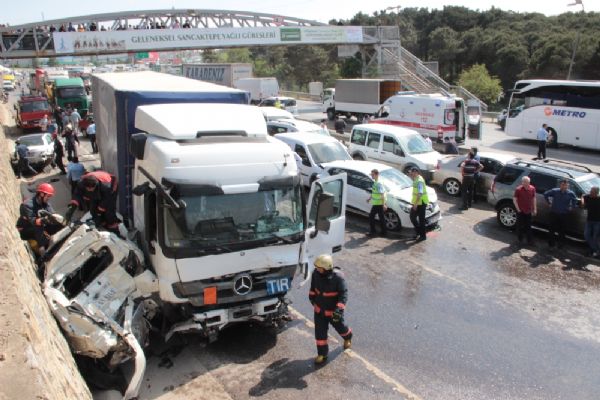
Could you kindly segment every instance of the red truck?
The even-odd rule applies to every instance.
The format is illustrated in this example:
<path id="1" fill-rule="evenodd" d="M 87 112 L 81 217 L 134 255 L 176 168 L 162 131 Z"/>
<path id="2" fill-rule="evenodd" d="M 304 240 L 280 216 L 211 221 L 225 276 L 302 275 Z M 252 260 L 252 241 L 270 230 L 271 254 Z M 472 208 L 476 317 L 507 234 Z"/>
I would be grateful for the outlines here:
<path id="1" fill-rule="evenodd" d="M 38 96 L 22 96 L 18 101 L 15 107 L 17 114 L 17 126 L 21 128 L 24 131 L 30 129 L 40 129 L 40 119 L 41 121 L 46 114 L 49 121 L 52 119 L 52 111 L 50 106 L 46 97 Z"/>

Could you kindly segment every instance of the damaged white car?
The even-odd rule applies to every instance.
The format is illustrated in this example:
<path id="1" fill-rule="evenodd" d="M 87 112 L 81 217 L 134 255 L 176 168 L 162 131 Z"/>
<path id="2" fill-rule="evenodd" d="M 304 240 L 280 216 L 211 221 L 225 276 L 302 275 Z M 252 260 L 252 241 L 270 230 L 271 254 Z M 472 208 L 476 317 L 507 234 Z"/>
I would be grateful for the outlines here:
<path id="1" fill-rule="evenodd" d="M 125 400 L 137 396 L 146 367 L 146 360 L 143 349 L 147 345 L 150 322 L 158 310 L 158 305 L 150 296 L 158 291 L 157 279 L 153 272 L 143 267 L 143 254 L 134 243 L 109 232 L 99 231 L 86 223 L 76 226 L 66 227 L 52 238 L 53 242 L 48 251 L 56 251 L 47 263 L 43 291 L 52 312 L 62 328 L 74 354 L 78 355 L 78 364 L 86 363 L 108 375 L 120 375 L 120 390 Z"/>

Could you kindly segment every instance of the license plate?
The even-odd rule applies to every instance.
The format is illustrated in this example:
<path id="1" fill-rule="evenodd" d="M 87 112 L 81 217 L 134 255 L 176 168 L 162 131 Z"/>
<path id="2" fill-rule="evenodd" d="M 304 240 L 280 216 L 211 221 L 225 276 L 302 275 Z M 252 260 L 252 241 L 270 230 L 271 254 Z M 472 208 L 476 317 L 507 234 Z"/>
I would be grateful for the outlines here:
<path id="1" fill-rule="evenodd" d="M 291 289 L 291 279 L 286 277 L 287 278 L 282 278 L 270 280 L 267 280 L 266 284 L 267 290 L 267 294 L 270 295 L 286 292 Z"/>

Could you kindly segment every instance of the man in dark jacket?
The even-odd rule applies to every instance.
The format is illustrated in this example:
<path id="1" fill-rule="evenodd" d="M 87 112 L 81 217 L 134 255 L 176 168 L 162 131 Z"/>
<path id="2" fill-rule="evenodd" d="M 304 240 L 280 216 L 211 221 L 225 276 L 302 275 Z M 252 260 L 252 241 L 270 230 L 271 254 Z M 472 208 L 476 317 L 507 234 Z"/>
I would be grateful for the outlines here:
<path id="1" fill-rule="evenodd" d="M 18 159 L 17 169 L 16 174 L 17 172 L 17 178 L 20 178 L 22 174 L 28 173 L 34 176 L 37 174 L 37 171 L 31 166 L 28 159 L 27 160 L 27 155 L 29 150 L 27 146 L 23 142 L 22 144 L 18 138 L 15 142 L 16 145 L 15 150 L 15 154 Z"/>
<path id="2" fill-rule="evenodd" d="M 117 189 L 118 187 L 116 177 L 104 171 L 98 170 L 84 174 L 76 186 L 67 214 L 67 220 L 70 220 L 75 210 L 83 204 L 91 214 L 97 226 L 118 234 L 118 226 L 120 221 L 116 214 Z"/>
<path id="3" fill-rule="evenodd" d="M 54 194 L 54 188 L 49 183 L 42 183 L 37 187 L 35 196 L 24 201 L 20 207 L 20 216 L 17 221 L 16 226 L 22 240 L 28 240 L 35 253 L 39 255 L 44 255 L 48 245 L 50 236 L 59 231 L 62 227 L 62 217 L 56 214 L 51 217 L 48 215 L 40 215 L 40 211 L 44 211 L 48 214 L 54 214 L 54 208 L 49 204 L 49 200 Z"/>
<path id="4" fill-rule="evenodd" d="M 60 170 L 62 175 L 66 174 L 65 166 L 63 162 L 64 152 L 64 147 L 61 141 L 56 132 L 52 134 L 52 138 L 54 146 L 54 163 Z"/>
<path id="5" fill-rule="evenodd" d="M 309 299 L 314 308 L 315 335 L 318 355 L 315 360 L 315 364 L 319 365 L 327 362 L 328 350 L 328 329 L 330 323 L 344 340 L 344 349 L 351 349 L 352 330 L 344 323 L 344 312 L 347 300 L 347 288 L 344 277 L 337 267 L 334 271 L 332 257 L 328 254 L 323 254 L 318 256 L 314 263 L 316 269 L 313 271 L 309 295 Z"/>

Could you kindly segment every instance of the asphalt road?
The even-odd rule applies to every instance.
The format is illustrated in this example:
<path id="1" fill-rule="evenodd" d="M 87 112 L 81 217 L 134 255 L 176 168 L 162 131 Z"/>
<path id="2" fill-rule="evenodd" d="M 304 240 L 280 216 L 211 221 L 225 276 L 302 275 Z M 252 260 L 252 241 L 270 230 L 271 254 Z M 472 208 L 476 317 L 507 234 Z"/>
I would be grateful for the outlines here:
<path id="1" fill-rule="evenodd" d="M 140 399 L 306 399 L 576 399 L 598 399 L 600 362 L 600 268 L 597 261 L 583 256 L 585 248 L 581 243 L 571 242 L 561 251 L 548 249 L 542 232 L 536 233 L 534 246 L 519 248 L 512 233 L 497 226 L 494 211 L 483 201 L 464 213 L 458 210 L 458 199 L 448 197 L 438 190 L 443 216 L 440 229 L 429 233 L 427 241 L 414 245 L 409 239 L 411 229 L 383 238 L 366 238 L 367 220 L 356 215 L 348 218 L 345 250 L 335 257 L 335 262 L 344 270 L 349 286 L 349 299 L 346 317 L 355 334 L 352 351 L 342 352 L 339 338 L 331 331 L 331 356 L 328 364 L 318 369 L 311 364 L 316 352 L 306 286 L 292 290 L 293 320 L 279 331 L 254 325 L 241 325 L 224 330 L 217 342 L 207 345 L 195 336 L 181 336 L 173 345 L 150 356 Z M 535 151 L 535 144 L 507 138 L 492 125 L 487 125 L 480 147 L 529 154 Z M 556 154 L 561 157 L 597 163 L 597 153 L 571 149 L 559 149 Z M 65 179 L 50 171 L 31 182 L 20 182 L 24 191 L 41 180 L 58 179 L 57 186 L 66 188 Z M 95 155 L 88 154 L 84 157 L 89 164 L 98 164 Z M 84 141 L 84 154 L 90 151 Z"/>

